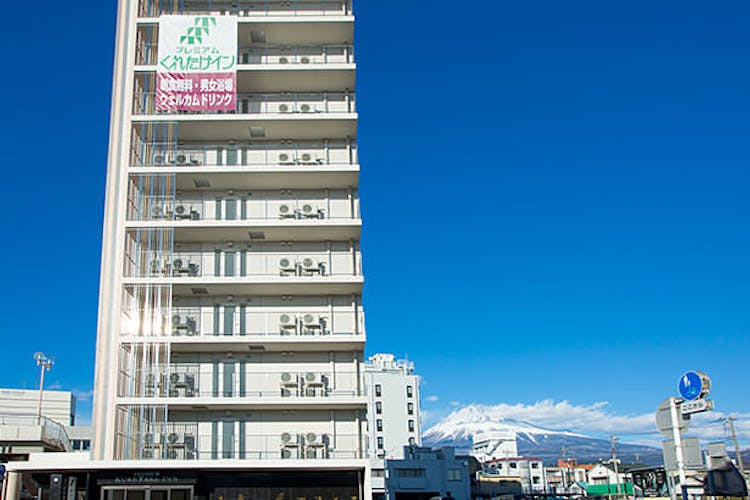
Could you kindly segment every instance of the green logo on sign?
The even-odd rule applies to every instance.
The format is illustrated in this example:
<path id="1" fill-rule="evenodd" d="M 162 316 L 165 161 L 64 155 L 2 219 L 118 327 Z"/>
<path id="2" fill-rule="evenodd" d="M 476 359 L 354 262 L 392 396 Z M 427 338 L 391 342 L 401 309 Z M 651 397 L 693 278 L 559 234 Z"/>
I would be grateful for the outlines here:
<path id="1" fill-rule="evenodd" d="M 216 17 L 195 17 L 194 26 L 188 28 L 186 34 L 180 37 L 180 43 L 185 43 L 189 45 L 202 44 L 204 35 L 209 35 L 209 31 L 211 27 L 216 26 Z"/>

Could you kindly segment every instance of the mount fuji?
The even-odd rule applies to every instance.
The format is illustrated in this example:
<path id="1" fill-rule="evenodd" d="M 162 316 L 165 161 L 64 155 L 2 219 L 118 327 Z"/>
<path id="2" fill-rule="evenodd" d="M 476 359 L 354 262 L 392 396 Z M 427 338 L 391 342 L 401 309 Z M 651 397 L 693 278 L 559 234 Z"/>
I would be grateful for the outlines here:
<path id="1" fill-rule="evenodd" d="M 555 430 L 543 428 L 524 421 L 504 417 L 491 407 L 476 405 L 470 405 L 457 410 L 427 430 L 423 435 L 424 444 L 432 447 L 453 446 L 460 453 L 469 453 L 473 438 L 478 435 L 492 432 L 513 433 L 516 437 L 519 455 L 542 458 L 547 465 L 554 464 L 560 458 L 564 447 L 568 456 L 576 457 L 579 463 L 589 463 L 609 458 L 611 454 L 609 441 L 565 430 Z M 640 463 L 655 465 L 662 463 L 662 450 L 653 447 L 635 444 L 617 443 L 617 455 L 625 463 Z"/>

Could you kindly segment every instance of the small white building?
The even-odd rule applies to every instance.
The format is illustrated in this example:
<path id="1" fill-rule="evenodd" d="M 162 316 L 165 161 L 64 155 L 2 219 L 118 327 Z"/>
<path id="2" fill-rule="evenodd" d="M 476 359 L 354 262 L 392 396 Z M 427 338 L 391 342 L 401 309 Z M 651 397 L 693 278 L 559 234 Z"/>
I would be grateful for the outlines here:
<path id="1" fill-rule="evenodd" d="M 614 464 L 610 462 L 603 462 L 595 465 L 592 469 L 588 471 L 587 478 L 588 482 L 593 485 L 618 484 L 625 483 L 627 480 L 627 475 L 620 470 L 616 472 Z"/>
<path id="2" fill-rule="evenodd" d="M 374 498 L 382 498 L 385 493 L 385 460 L 404 459 L 404 447 L 411 445 L 421 446 L 421 432 L 419 378 L 414 373 L 413 363 L 403 360 L 396 360 L 394 354 L 374 354 L 365 365 L 365 382 L 368 398 L 368 434 L 372 473 L 372 489 Z"/>
<path id="3" fill-rule="evenodd" d="M 43 416 L 65 426 L 75 425 L 75 415 L 76 401 L 72 392 L 67 391 L 45 390 L 42 393 L 42 416 Z M 4 415 L 27 416 L 34 416 L 38 414 L 40 394 L 39 390 L 31 390 L 0 388 L 0 414 Z"/>
<path id="4" fill-rule="evenodd" d="M 490 476 L 519 482 L 524 494 L 529 494 L 544 493 L 546 488 L 546 482 L 545 469 L 541 458 L 529 457 L 503 457 L 483 463 L 483 473 Z"/>

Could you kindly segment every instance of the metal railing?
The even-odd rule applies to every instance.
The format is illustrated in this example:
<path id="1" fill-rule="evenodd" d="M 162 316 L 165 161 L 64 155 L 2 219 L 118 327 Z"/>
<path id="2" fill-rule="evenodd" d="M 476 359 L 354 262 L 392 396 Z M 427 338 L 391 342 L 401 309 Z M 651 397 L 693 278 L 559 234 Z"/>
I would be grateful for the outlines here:
<path id="1" fill-rule="evenodd" d="M 317 371 L 313 370 L 301 371 L 290 370 L 284 371 L 261 371 L 264 365 L 235 363 L 232 374 L 228 376 L 226 372 L 219 376 L 218 371 L 211 375 L 212 364 L 176 363 L 168 367 L 158 366 L 151 369 L 121 370 L 118 396 L 123 397 L 154 398 L 244 398 L 272 399 L 276 398 L 307 399 L 343 398 L 364 396 L 363 382 L 360 374 L 352 371 Z"/>
<path id="2" fill-rule="evenodd" d="M 138 13 L 139 17 L 155 17 L 166 14 L 228 14 L 243 17 L 266 16 L 318 16 L 351 15 L 351 9 L 348 1 L 330 1 L 326 0 L 318 1 L 292 0 L 283 1 L 223 0 L 140 0 Z"/>
<path id="3" fill-rule="evenodd" d="M 158 196 L 139 197 L 135 200 L 129 199 L 128 221 L 200 221 L 204 220 L 219 221 L 241 220 L 256 221 L 301 221 L 346 220 L 356 219 L 355 207 L 356 199 L 351 202 L 346 199 L 327 199 L 305 198 L 301 192 L 298 199 L 234 199 L 206 200 L 193 197 L 181 196 L 177 198 Z"/>
<path id="4" fill-rule="evenodd" d="M 44 416 L 40 417 L 36 415 L 22 415 L 0 414 L 0 426 L 17 427 L 15 428 L 28 427 L 35 427 L 40 428 L 40 436 L 42 441 L 54 444 L 66 451 L 71 451 L 72 447 L 68 436 L 64 426 L 57 422 Z"/>
<path id="5" fill-rule="evenodd" d="M 329 256 L 315 252 L 305 255 L 292 255 L 284 256 L 270 253 L 245 251 L 244 250 L 218 253 L 214 252 L 177 251 L 167 258 L 163 258 L 156 255 L 149 257 L 150 252 L 146 252 L 143 259 L 134 262 L 132 266 L 128 266 L 127 277 L 193 278 L 202 277 L 226 277 L 230 278 L 243 277 L 305 277 L 314 278 L 336 276 L 361 276 L 359 265 L 354 270 L 351 253 L 336 252 Z M 346 257 L 339 261 L 338 257 Z M 357 263 L 361 259 L 357 256 Z"/>
<path id="6" fill-rule="evenodd" d="M 314 339 L 322 337 L 359 337 L 365 329 L 361 313 L 356 315 L 350 312 L 311 311 L 302 313 L 277 313 L 249 311 L 238 306 L 232 314 L 232 324 L 225 324 L 226 313 L 211 308 L 189 307 L 174 308 L 170 315 L 166 314 L 141 321 L 134 321 L 127 319 L 123 323 L 121 335 L 125 337 L 153 336 L 155 332 L 160 332 L 162 336 L 202 338 L 208 342 L 216 341 L 218 337 L 261 337 L 265 339 L 281 339 L 293 337 L 297 340 Z"/>
<path id="7" fill-rule="evenodd" d="M 344 64 L 354 62 L 352 45 L 329 44 L 327 45 L 260 45 L 244 46 L 239 48 L 237 62 L 241 65 L 298 65 L 321 64 Z M 158 42 L 141 42 L 136 47 L 136 65 L 151 66 L 157 64 Z"/>
<path id="8" fill-rule="evenodd" d="M 268 64 L 293 65 L 351 63 L 353 59 L 352 47 L 348 45 L 256 45 L 245 47 L 239 47 L 238 64 Z"/>
<path id="9" fill-rule="evenodd" d="M 295 142 L 270 144 L 266 143 L 252 144 L 185 144 L 163 143 L 140 143 L 133 146 L 131 158 L 131 166 L 138 167 L 146 166 L 163 167 L 179 166 L 184 167 L 209 166 L 271 166 L 288 167 L 336 165 L 352 165 L 357 163 L 356 145 L 337 141 L 327 142 Z"/>
<path id="10" fill-rule="evenodd" d="M 156 92 L 137 92 L 134 97 L 133 113 L 137 115 L 160 114 L 247 114 L 252 115 L 275 114 L 294 116 L 314 116 L 319 114 L 338 113 L 353 113 L 355 109 L 355 102 L 353 93 L 342 92 L 322 93 L 285 93 L 263 94 L 238 94 L 236 109 L 228 111 L 156 111 Z"/>
<path id="11" fill-rule="evenodd" d="M 276 435 L 260 434 L 235 431 L 235 422 L 219 421 L 216 433 L 206 432 L 199 432 L 199 424 L 168 424 L 149 432 L 140 432 L 133 435 L 118 433 L 117 439 L 131 443 L 124 459 L 206 460 L 236 459 L 255 460 L 281 460 L 308 459 L 327 460 L 365 458 L 367 454 L 367 437 L 359 434 L 308 432 L 298 429 Z M 226 424 L 231 424 L 232 430 L 229 435 L 224 434 Z M 249 427 L 253 423 L 246 422 L 244 427 Z"/>

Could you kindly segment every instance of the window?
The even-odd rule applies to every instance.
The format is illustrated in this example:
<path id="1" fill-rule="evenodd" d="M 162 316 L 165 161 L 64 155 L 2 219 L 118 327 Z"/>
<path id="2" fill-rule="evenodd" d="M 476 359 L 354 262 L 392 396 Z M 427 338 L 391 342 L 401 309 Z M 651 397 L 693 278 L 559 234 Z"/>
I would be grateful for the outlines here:
<path id="1" fill-rule="evenodd" d="M 376 414 L 382 414 L 382 402 L 376 402 L 375 408 L 376 412 Z"/>
<path id="2" fill-rule="evenodd" d="M 462 470 L 460 469 L 448 469 L 447 474 L 447 480 L 450 481 L 461 481 L 462 479 Z"/>
<path id="3" fill-rule="evenodd" d="M 410 403 L 407 404 L 407 411 L 408 415 L 413 415 L 414 413 L 414 404 L 410 402 Z"/>
<path id="4" fill-rule="evenodd" d="M 425 477 L 425 469 L 414 469 L 411 468 L 407 469 L 395 469 L 396 476 L 402 478 L 416 478 Z"/>
<path id="5" fill-rule="evenodd" d="M 540 477 L 536 476 L 532 477 L 533 484 L 539 484 L 540 482 Z"/>
<path id="6" fill-rule="evenodd" d="M 415 424 L 414 420 L 408 420 L 408 428 L 409 432 L 414 432 L 415 428 Z"/>
<path id="7" fill-rule="evenodd" d="M 536 469 L 540 468 L 539 467 L 539 463 L 535 462 L 533 463 L 531 463 L 531 468 Z"/>
<path id="8" fill-rule="evenodd" d="M 513 462 L 512 461 L 509 465 L 510 468 L 515 469 L 517 468 L 517 463 Z"/>
<path id="9" fill-rule="evenodd" d="M 81 443 L 82 443 L 81 450 L 85 451 L 89 451 L 91 448 L 91 440 L 85 439 L 87 440 L 82 440 Z"/>
<path id="10" fill-rule="evenodd" d="M 376 429 L 377 431 L 382 432 L 383 430 L 383 423 L 382 419 L 377 419 L 376 422 Z"/>
<path id="11" fill-rule="evenodd" d="M 413 386 L 409 385 L 406 388 L 406 393 L 408 398 L 412 398 L 413 396 Z"/>
<path id="12" fill-rule="evenodd" d="M 377 437 L 377 448 L 382 450 L 384 447 L 383 437 Z"/>
<path id="13" fill-rule="evenodd" d="M 381 397 L 382 395 L 382 387 L 380 384 L 376 384 L 375 387 L 375 396 L 377 397 Z"/>
<path id="14" fill-rule="evenodd" d="M 384 469 L 372 469 L 372 477 L 385 477 L 385 473 Z"/>
<path id="15" fill-rule="evenodd" d="M 497 469 L 501 469 L 503 468 L 503 464 L 502 463 L 498 463 L 496 466 Z"/>

